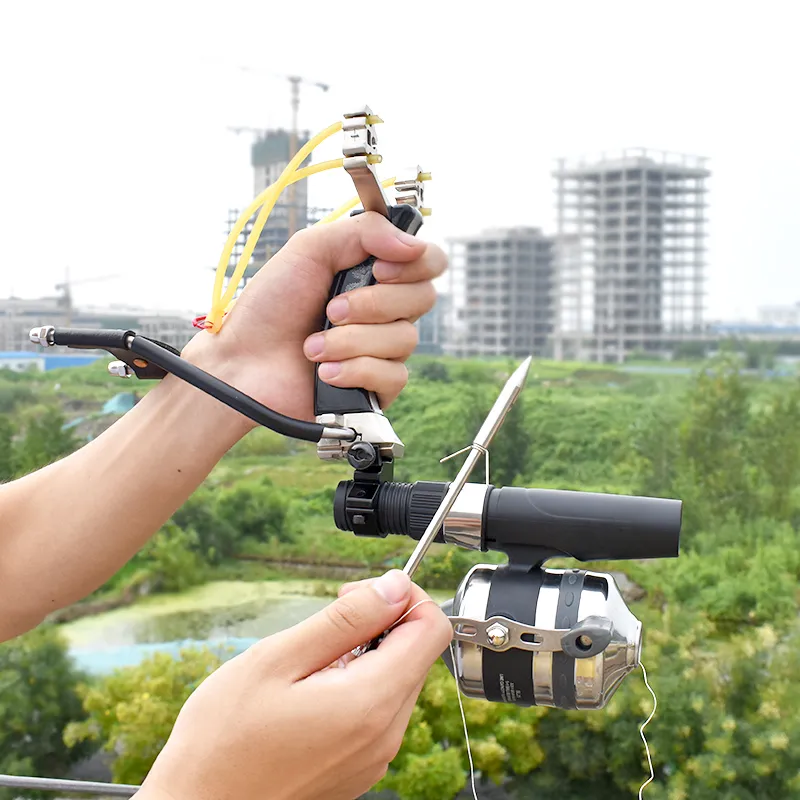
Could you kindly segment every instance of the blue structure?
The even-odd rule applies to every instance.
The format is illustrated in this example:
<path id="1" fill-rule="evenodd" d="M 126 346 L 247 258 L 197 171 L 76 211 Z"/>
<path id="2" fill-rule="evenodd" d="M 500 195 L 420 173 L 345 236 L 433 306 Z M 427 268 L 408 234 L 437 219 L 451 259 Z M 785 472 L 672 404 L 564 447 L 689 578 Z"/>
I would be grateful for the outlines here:
<path id="1" fill-rule="evenodd" d="M 22 372 L 32 369 L 36 371 L 43 372 L 64 368 L 88 366 L 104 356 L 100 354 L 49 354 L 45 352 L 0 351 L 0 369 L 9 369 L 13 371 Z"/>

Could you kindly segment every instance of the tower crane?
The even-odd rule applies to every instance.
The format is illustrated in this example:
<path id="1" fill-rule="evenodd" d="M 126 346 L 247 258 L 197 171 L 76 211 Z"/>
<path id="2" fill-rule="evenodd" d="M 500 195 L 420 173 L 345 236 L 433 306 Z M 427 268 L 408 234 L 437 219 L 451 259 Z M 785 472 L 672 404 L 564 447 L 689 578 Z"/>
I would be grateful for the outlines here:
<path id="1" fill-rule="evenodd" d="M 55 290 L 62 292 L 59 304 L 64 310 L 64 324 L 71 327 L 72 321 L 73 307 L 71 286 L 93 282 L 114 279 L 120 277 L 119 275 L 108 275 L 84 278 L 76 281 L 71 280 L 69 267 L 65 267 L 65 280 L 55 285 Z"/>
<path id="2" fill-rule="evenodd" d="M 290 132 L 289 159 L 290 161 L 298 151 L 298 119 L 300 99 L 300 84 L 318 88 L 327 93 L 331 87 L 327 84 L 296 75 L 279 74 L 247 66 L 240 66 L 241 70 L 249 73 L 267 75 L 271 77 L 289 81 L 291 88 L 291 98 L 292 120 Z M 296 188 L 293 184 L 288 187 L 288 233 L 289 239 L 297 230 L 296 195 Z M 239 127 L 230 129 L 239 131 L 256 129 Z"/>

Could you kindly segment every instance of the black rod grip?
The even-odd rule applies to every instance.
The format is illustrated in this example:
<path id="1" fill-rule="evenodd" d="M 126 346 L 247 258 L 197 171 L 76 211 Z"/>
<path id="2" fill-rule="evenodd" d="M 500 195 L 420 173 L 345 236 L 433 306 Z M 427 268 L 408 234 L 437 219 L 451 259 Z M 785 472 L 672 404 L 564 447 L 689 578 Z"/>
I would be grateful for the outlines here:
<path id="1" fill-rule="evenodd" d="M 679 500 L 530 488 L 504 487 L 492 489 L 486 502 L 484 525 L 484 548 L 494 550 L 517 551 L 521 548 L 532 548 L 548 553 L 547 557 L 562 555 L 570 556 L 582 561 L 632 559 L 669 558 L 678 556 L 683 504 Z"/>
<path id="2" fill-rule="evenodd" d="M 362 389 L 333 387 L 319 378 L 317 365 L 315 369 L 315 391 L 314 400 L 316 417 L 325 414 L 342 414 L 374 411 L 379 408 L 377 399 L 372 393 Z M 338 273 L 335 277 L 328 300 L 349 291 L 376 283 L 372 270 L 376 257 L 370 256 L 358 265 Z M 417 209 L 408 204 L 389 207 L 389 218 L 393 225 L 414 236 L 422 225 L 422 216 Z M 333 325 L 326 315 L 323 330 L 329 330 Z"/>

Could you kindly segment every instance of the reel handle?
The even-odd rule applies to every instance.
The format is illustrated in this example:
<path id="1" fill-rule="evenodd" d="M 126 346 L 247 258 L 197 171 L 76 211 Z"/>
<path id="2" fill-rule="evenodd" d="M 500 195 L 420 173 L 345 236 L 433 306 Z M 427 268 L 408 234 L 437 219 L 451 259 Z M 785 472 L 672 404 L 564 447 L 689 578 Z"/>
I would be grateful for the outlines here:
<path id="1" fill-rule="evenodd" d="M 318 373 L 319 364 L 315 366 L 315 392 L 314 397 L 315 413 L 317 417 L 327 414 L 339 415 L 352 413 L 381 411 L 376 395 L 363 389 L 333 387 L 320 379 Z M 376 257 L 370 256 L 360 264 L 338 273 L 334 279 L 328 301 L 351 290 L 377 283 L 372 271 Z M 397 205 L 389 208 L 389 220 L 398 228 L 415 236 L 422 224 L 422 216 L 417 209 L 409 205 Z M 323 330 L 329 330 L 333 325 L 326 315 Z"/>

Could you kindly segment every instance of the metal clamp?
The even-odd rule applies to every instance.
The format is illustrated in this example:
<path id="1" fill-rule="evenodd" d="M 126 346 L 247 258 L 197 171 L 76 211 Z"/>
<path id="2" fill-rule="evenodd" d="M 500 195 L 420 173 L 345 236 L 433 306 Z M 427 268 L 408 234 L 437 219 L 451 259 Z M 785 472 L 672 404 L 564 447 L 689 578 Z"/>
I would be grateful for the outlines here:
<path id="1" fill-rule="evenodd" d="M 377 155 L 377 137 L 374 124 L 369 120 L 375 115 L 367 105 L 352 113 L 345 113 L 342 128 L 343 134 L 343 166 L 350 175 L 365 211 L 374 211 L 388 218 L 389 214 L 388 203 L 373 165 L 369 161 L 369 157 Z"/>
<path id="2" fill-rule="evenodd" d="M 572 658 L 591 658 L 604 651 L 610 642 L 613 632 L 613 623 L 605 617 L 588 617 L 569 629 L 544 629 L 521 623 L 498 615 L 485 620 L 476 620 L 464 617 L 448 617 L 453 628 L 453 636 L 455 640 L 480 646 L 498 652 L 515 649 L 537 652 L 564 652 Z"/>
<path id="3" fill-rule="evenodd" d="M 404 445 L 393 429 L 387 417 L 378 410 L 373 412 L 363 412 L 340 415 L 328 414 L 317 416 L 317 422 L 325 427 L 326 434 L 317 445 L 318 456 L 324 460 L 337 460 L 346 456 L 355 441 L 367 442 L 376 446 L 384 457 L 401 458 L 404 453 Z M 358 438 L 331 437 L 330 433 L 341 428 L 358 431 Z"/>
<path id="4" fill-rule="evenodd" d="M 517 622 L 502 616 L 493 616 L 486 620 L 480 621 L 464 617 L 449 617 L 454 633 L 454 639 L 487 648 L 500 653 L 512 648 L 537 652 L 562 652 L 561 639 L 570 629 L 544 629 Z"/>
<path id="5" fill-rule="evenodd" d="M 425 175 L 422 168 L 419 164 L 409 177 L 404 177 L 395 181 L 396 202 L 399 205 L 407 204 L 419 209 L 423 208 L 424 188 L 423 178 Z"/>

